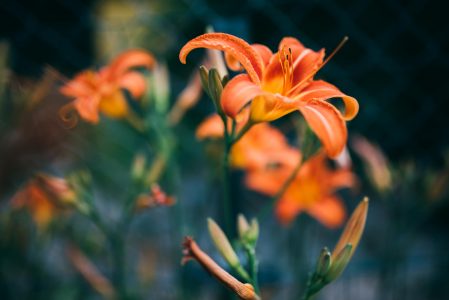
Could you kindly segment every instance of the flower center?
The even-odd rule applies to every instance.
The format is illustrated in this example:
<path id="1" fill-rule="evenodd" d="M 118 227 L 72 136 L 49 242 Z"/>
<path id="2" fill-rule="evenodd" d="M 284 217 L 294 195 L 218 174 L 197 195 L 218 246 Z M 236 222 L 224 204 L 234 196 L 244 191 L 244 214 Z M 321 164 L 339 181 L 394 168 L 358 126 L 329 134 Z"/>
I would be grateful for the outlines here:
<path id="1" fill-rule="evenodd" d="M 293 81 L 293 67 L 292 52 L 291 48 L 288 48 L 284 45 L 282 49 L 278 52 L 279 61 L 282 69 L 283 77 L 283 82 L 282 95 L 286 95 L 289 90 L 291 89 Z"/>

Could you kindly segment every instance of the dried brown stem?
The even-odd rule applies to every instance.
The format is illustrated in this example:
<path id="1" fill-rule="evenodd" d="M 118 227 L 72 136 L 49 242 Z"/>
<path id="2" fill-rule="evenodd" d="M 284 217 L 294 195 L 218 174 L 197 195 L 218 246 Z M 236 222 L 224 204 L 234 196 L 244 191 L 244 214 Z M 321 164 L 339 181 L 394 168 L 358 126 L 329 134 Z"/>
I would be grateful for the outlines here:
<path id="1" fill-rule="evenodd" d="M 194 259 L 200 263 L 206 270 L 240 297 L 240 299 L 247 300 L 260 300 L 260 297 L 256 294 L 252 285 L 248 283 L 243 283 L 238 280 L 222 268 L 210 257 L 203 251 L 200 248 L 194 240 L 190 237 L 186 237 L 183 244 L 184 248 L 184 256 L 182 264 L 186 263 L 189 259 Z"/>

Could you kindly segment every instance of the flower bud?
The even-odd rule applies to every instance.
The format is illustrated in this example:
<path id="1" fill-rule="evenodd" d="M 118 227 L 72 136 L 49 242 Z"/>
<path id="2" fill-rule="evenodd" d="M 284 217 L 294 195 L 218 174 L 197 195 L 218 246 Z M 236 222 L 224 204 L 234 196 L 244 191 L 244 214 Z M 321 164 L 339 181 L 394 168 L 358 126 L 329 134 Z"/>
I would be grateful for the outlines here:
<path id="1" fill-rule="evenodd" d="M 208 217 L 208 227 L 210 235 L 217 249 L 230 266 L 234 267 L 240 265 L 241 265 L 237 255 L 231 245 L 228 239 L 222 230 L 216 223 L 215 221 Z"/>
<path id="2" fill-rule="evenodd" d="M 199 67 L 199 72 L 202 86 L 204 91 L 210 96 L 209 87 L 209 70 L 203 65 Z"/>
<path id="3" fill-rule="evenodd" d="M 146 157 L 142 153 L 138 153 L 134 158 L 134 160 L 131 169 L 131 175 L 132 179 L 136 181 L 140 181 L 143 177 L 145 172 L 146 161 Z"/>
<path id="4" fill-rule="evenodd" d="M 328 247 L 326 247 L 322 249 L 320 256 L 317 263 L 316 270 L 316 274 L 319 276 L 324 276 L 328 272 L 331 265 L 331 254 L 327 248 Z"/>
<path id="5" fill-rule="evenodd" d="M 170 91 L 168 70 L 166 64 L 157 64 L 153 70 L 152 79 L 152 90 L 151 88 L 155 108 L 157 112 L 162 113 L 167 112 L 170 100 Z"/>
<path id="6" fill-rule="evenodd" d="M 347 244 L 335 257 L 332 261 L 332 263 L 328 271 L 325 275 L 326 281 L 329 282 L 333 281 L 339 277 L 342 273 L 348 264 L 351 258 L 353 251 L 354 247 L 350 244 Z"/>
<path id="7" fill-rule="evenodd" d="M 253 219 L 251 220 L 251 224 L 249 224 L 246 218 L 241 214 L 239 214 L 238 217 L 238 224 L 237 224 L 240 241 L 245 244 L 248 244 L 253 246 L 256 244 L 259 234 L 259 227 L 257 219 Z"/>
<path id="8" fill-rule="evenodd" d="M 365 225 L 367 216 L 368 208 L 368 199 L 366 196 L 359 204 L 352 214 L 346 225 L 344 230 L 332 254 L 332 260 L 335 260 L 336 258 L 343 249 L 346 248 L 347 244 L 351 244 L 353 246 L 349 256 L 351 257 L 357 247 L 363 232 Z"/>
<path id="9" fill-rule="evenodd" d="M 209 70 L 209 75 L 208 79 L 209 89 L 210 96 L 214 102 L 216 106 L 217 112 L 220 113 L 222 112 L 221 104 L 220 100 L 223 89 L 222 79 L 221 81 L 220 75 L 216 69 L 213 69 Z"/>

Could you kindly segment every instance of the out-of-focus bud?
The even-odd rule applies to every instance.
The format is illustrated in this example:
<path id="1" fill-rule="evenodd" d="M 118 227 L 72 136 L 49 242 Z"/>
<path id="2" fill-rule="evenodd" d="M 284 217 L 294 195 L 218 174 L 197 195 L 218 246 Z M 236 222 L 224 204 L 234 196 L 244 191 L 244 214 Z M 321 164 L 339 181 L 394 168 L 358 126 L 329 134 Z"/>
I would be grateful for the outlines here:
<path id="1" fill-rule="evenodd" d="M 222 115 L 221 101 L 220 103 L 221 95 L 223 90 L 223 86 L 222 81 L 218 72 L 216 69 L 213 69 L 209 70 L 209 75 L 208 79 L 209 89 L 210 96 L 214 102 L 215 105 L 218 113 Z"/>
<path id="2" fill-rule="evenodd" d="M 239 214 L 237 220 L 237 227 L 240 239 L 242 239 L 249 230 L 250 228 L 249 224 L 247 220 L 244 216 L 243 214 Z"/>
<path id="3" fill-rule="evenodd" d="M 220 227 L 216 223 L 215 221 L 208 217 L 208 227 L 209 233 L 217 249 L 230 266 L 234 267 L 241 264 L 237 256 L 228 239 Z"/>
<path id="4" fill-rule="evenodd" d="M 346 169 L 350 169 L 352 165 L 352 161 L 348 150 L 346 146 L 343 150 L 334 160 L 339 167 L 342 168 Z"/>
<path id="5" fill-rule="evenodd" d="M 199 68 L 200 80 L 204 91 L 210 96 L 209 89 L 209 69 L 204 66 L 200 66 Z"/>
<path id="6" fill-rule="evenodd" d="M 196 104 L 201 97 L 202 93 L 202 85 L 201 72 L 195 72 L 189 81 L 187 85 L 183 90 L 178 96 L 176 101 L 168 115 L 168 121 L 170 125 L 174 125 L 178 124 L 186 112 Z"/>
<path id="7" fill-rule="evenodd" d="M 160 113 L 166 113 L 168 109 L 169 105 L 170 91 L 168 70 L 165 64 L 157 64 L 154 68 L 151 78 L 151 88 L 150 90 L 152 94 L 154 102 L 155 110 Z"/>
<path id="8" fill-rule="evenodd" d="M 49 196 L 55 199 L 59 202 L 64 205 L 68 205 L 76 203 L 76 193 L 65 179 L 57 177 L 42 173 L 38 173 L 35 178 L 36 182 L 49 194 Z"/>
<path id="9" fill-rule="evenodd" d="M 136 201 L 135 208 L 135 212 L 140 212 L 146 209 L 159 206 L 170 206 L 175 205 L 176 201 L 174 197 L 168 196 L 166 194 L 160 187 L 158 184 L 152 184 L 151 190 L 149 194 L 143 194 L 139 195 Z"/>
<path id="10" fill-rule="evenodd" d="M 251 224 L 249 224 L 246 218 L 241 214 L 239 214 L 237 224 L 240 241 L 245 244 L 248 244 L 253 246 L 256 244 L 259 234 L 259 225 L 257 219 L 253 219 L 251 220 Z"/>
<path id="11" fill-rule="evenodd" d="M 316 270 L 316 274 L 319 276 L 323 276 L 328 272 L 332 262 L 331 261 L 331 254 L 327 248 L 328 247 L 326 247 L 322 249 L 320 256 L 317 263 Z"/>
<path id="12" fill-rule="evenodd" d="M 351 144 L 352 148 L 360 157 L 364 163 L 364 167 L 369 179 L 374 187 L 381 192 L 386 191 L 391 188 L 392 182 L 392 178 L 389 166 L 388 160 L 380 148 L 361 136 L 356 136 L 351 139 Z"/>
<path id="13" fill-rule="evenodd" d="M 116 292 L 114 288 L 107 278 L 103 276 L 95 266 L 81 251 L 81 250 L 72 245 L 66 249 L 67 256 L 76 270 L 81 274 L 92 287 L 106 299 L 116 299 Z"/>
<path id="14" fill-rule="evenodd" d="M 19 191 L 14 195 L 11 201 L 12 208 L 26 208 L 30 213 L 33 219 L 39 228 L 45 228 L 55 216 L 57 216 L 69 209 L 75 207 L 86 211 L 89 209 L 82 206 L 81 202 L 77 201 L 77 196 L 74 190 L 65 179 L 56 177 L 41 173 L 39 173 L 32 179 Z"/>
<path id="15" fill-rule="evenodd" d="M 145 172 L 146 162 L 146 158 L 144 154 L 140 153 L 139 153 L 135 155 L 133 163 L 131 169 L 131 176 L 134 181 L 140 181 L 143 177 Z"/>
<path id="16" fill-rule="evenodd" d="M 223 56 L 222 51 L 217 50 L 207 49 L 207 58 L 208 66 L 217 70 L 221 78 L 222 79 L 228 76 L 228 72 L 226 66 Z M 215 32 L 212 26 L 207 26 L 206 31 L 207 33 L 211 33 Z"/>

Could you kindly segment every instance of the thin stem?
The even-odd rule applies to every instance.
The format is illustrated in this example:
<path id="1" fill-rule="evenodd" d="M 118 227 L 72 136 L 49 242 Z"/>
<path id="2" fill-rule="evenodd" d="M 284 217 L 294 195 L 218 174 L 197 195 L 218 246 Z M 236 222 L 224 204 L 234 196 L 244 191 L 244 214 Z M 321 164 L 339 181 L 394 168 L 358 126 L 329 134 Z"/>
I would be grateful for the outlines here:
<path id="1" fill-rule="evenodd" d="M 224 215 L 225 231 L 226 235 L 231 237 L 234 236 L 234 232 L 232 224 L 233 224 L 232 219 L 233 210 L 231 200 L 232 202 L 231 195 L 232 194 L 231 187 L 232 189 L 231 182 L 230 157 L 231 146 L 232 147 L 229 135 L 225 133 L 225 143 L 224 147 L 225 147 L 224 151 L 222 171 L 223 172 L 222 176 L 223 192 L 223 207 Z"/>
<path id="2" fill-rule="evenodd" d="M 240 131 L 235 136 L 233 135 L 232 141 L 232 145 L 239 141 L 244 135 L 255 123 L 250 120 L 240 129 Z"/>
<path id="3" fill-rule="evenodd" d="M 255 251 L 255 247 L 247 245 L 246 244 L 245 249 L 248 259 L 248 264 L 250 269 L 251 283 L 253 286 L 256 293 L 256 294 L 260 294 L 258 280 L 258 263 Z"/>

